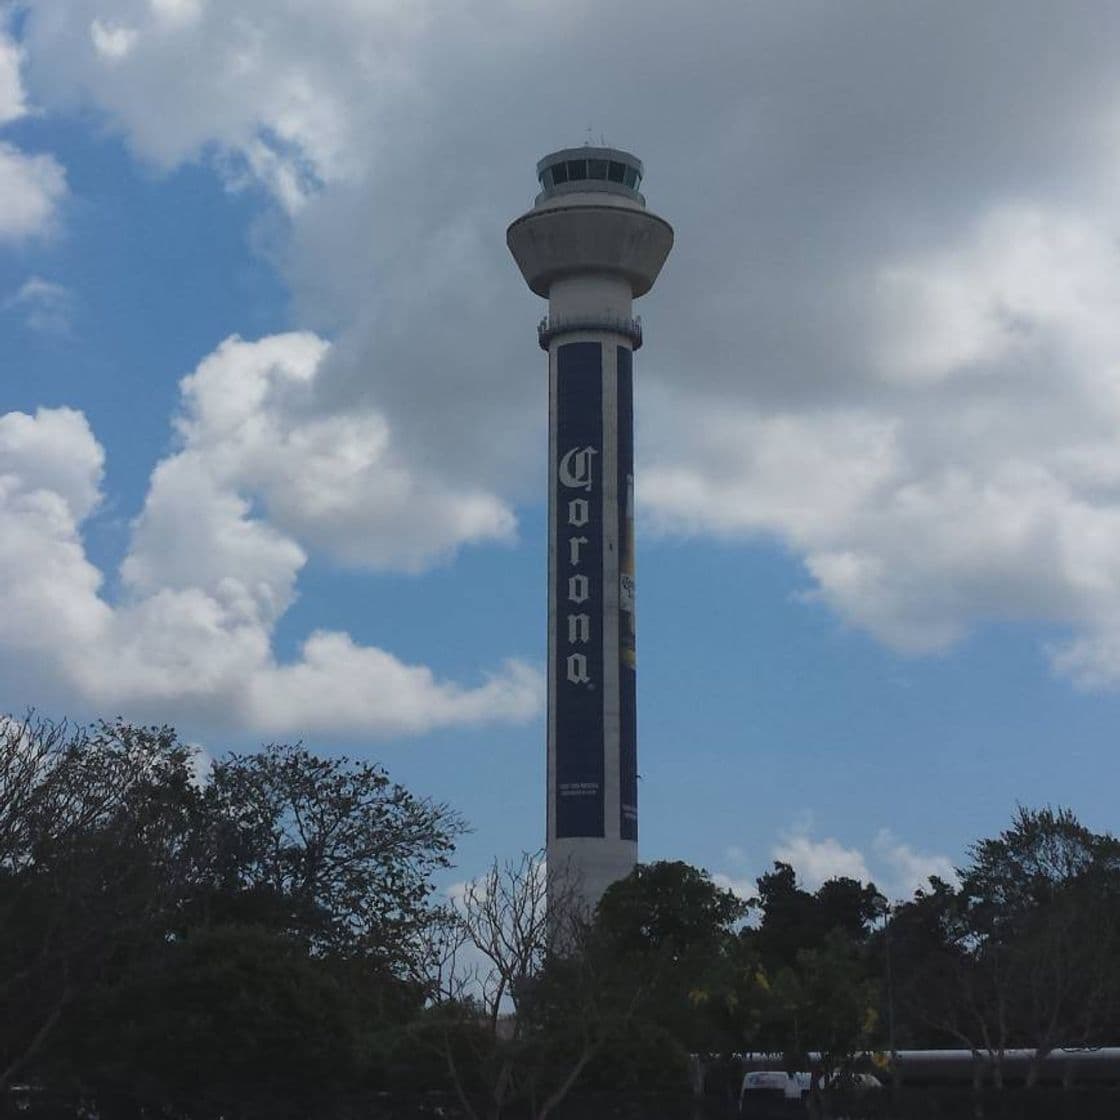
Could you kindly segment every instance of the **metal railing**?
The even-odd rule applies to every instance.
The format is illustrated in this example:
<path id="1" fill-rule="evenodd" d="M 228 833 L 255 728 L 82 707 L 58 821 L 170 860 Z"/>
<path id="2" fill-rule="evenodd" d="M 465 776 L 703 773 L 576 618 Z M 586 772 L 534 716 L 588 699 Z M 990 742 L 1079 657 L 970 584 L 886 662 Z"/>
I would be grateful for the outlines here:
<path id="1" fill-rule="evenodd" d="M 538 340 L 541 348 L 547 351 L 552 340 L 558 335 L 584 331 L 604 331 L 622 335 L 630 339 L 634 351 L 641 347 L 643 339 L 641 318 L 604 315 L 589 315 L 566 318 L 552 318 L 545 316 L 538 325 Z"/>

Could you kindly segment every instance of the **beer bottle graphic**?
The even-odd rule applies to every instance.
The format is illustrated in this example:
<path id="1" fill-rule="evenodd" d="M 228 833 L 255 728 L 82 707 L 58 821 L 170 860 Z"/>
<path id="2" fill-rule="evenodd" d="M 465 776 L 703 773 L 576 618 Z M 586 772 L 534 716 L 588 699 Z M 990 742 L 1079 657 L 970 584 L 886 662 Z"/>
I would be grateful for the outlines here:
<path id="1" fill-rule="evenodd" d="M 632 668 L 636 668 L 635 572 L 634 521 L 634 481 L 631 473 L 626 479 L 625 503 L 620 547 L 619 568 L 620 647 L 622 663 Z"/>

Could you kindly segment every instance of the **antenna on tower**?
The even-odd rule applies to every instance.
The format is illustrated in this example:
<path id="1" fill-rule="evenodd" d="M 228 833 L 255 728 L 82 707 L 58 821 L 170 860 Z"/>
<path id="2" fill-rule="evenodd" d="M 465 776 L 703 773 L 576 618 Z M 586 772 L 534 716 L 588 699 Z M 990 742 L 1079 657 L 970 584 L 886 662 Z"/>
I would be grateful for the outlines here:
<path id="1" fill-rule="evenodd" d="M 584 146 L 588 147 L 592 146 L 593 138 L 593 130 L 591 125 L 588 125 L 586 129 L 587 137 L 584 142 Z"/>

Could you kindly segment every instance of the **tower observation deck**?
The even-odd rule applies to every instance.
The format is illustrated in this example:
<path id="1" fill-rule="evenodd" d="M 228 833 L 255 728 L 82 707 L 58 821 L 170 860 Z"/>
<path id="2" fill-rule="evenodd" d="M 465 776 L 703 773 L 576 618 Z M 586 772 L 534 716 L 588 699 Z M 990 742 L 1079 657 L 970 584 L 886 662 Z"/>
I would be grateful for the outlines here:
<path id="1" fill-rule="evenodd" d="M 529 288 L 548 300 L 548 312 L 538 326 L 538 343 L 549 355 L 549 513 L 547 804 L 547 850 L 550 877 L 566 875 L 587 907 L 593 907 L 609 884 L 629 874 L 637 860 L 636 642 L 633 507 L 633 352 L 642 345 L 642 324 L 633 314 L 633 300 L 650 291 L 673 245 L 672 227 L 647 209 L 640 188 L 644 170 L 640 159 L 621 149 L 585 146 L 552 152 L 536 165 L 540 188 L 531 210 L 510 224 L 506 240 Z"/>

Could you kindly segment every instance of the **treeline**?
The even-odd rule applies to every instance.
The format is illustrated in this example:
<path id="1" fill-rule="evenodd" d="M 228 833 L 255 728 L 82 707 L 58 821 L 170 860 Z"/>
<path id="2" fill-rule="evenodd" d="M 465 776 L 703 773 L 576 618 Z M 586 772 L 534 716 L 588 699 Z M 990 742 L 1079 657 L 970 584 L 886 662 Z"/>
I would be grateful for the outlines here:
<path id="1" fill-rule="evenodd" d="M 862 1053 L 926 1047 L 962 1047 L 998 1056 L 1011 1047 L 1093 1046 L 1120 1042 L 1120 843 L 1085 828 L 1067 811 L 1021 809 L 1003 834 L 974 844 L 955 884 L 935 880 L 908 901 L 891 906 L 875 887 L 840 877 L 810 893 L 782 863 L 758 880 L 756 898 L 744 901 L 683 862 L 645 865 L 610 889 L 594 915 L 580 914 L 554 868 L 550 915 L 546 911 L 546 870 L 538 856 L 494 868 L 442 905 L 432 878 L 448 867 L 464 823 L 453 809 L 407 792 L 375 765 L 284 746 L 218 758 L 200 780 L 195 754 L 169 730 L 116 722 L 81 728 L 7 719 L 0 722 L 0 1098 L 6 1107 L 85 1101 L 102 1116 L 253 1117 L 378 1115 L 373 1105 L 441 1091 L 448 1107 L 468 1117 L 549 1117 L 599 1093 L 687 1095 L 691 1055 L 774 1051 L 789 1068 L 815 1068 L 842 1081 Z"/>

